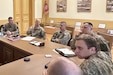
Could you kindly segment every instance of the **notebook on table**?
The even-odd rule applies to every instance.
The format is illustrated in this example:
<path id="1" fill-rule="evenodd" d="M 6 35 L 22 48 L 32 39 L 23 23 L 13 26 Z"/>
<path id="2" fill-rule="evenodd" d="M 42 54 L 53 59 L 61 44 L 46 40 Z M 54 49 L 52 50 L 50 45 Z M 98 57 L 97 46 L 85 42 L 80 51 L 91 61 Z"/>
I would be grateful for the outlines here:
<path id="1" fill-rule="evenodd" d="M 56 48 L 55 51 L 59 53 L 61 55 L 67 57 L 72 57 L 76 55 L 73 51 L 67 48 Z"/>

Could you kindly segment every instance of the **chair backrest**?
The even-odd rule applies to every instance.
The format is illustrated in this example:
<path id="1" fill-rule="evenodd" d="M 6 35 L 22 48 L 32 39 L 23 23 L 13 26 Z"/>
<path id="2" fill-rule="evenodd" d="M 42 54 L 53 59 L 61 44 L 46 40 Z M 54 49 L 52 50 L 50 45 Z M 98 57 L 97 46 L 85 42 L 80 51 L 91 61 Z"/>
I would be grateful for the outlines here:
<path id="1" fill-rule="evenodd" d="M 19 23 L 18 22 L 14 22 L 17 24 L 17 28 L 18 32 L 17 35 L 19 36 L 20 35 L 19 30 L 19 26 L 18 28 Z"/>
<path id="2" fill-rule="evenodd" d="M 66 26 L 66 28 L 70 33 L 72 37 L 74 31 L 74 27 L 68 26 Z"/>
<path id="3" fill-rule="evenodd" d="M 0 25 L 0 31 L 1 33 L 1 29 L 2 29 L 4 25 Z"/>
<path id="4" fill-rule="evenodd" d="M 39 25 L 44 28 L 44 24 L 42 23 Z"/>
<path id="5" fill-rule="evenodd" d="M 112 45 L 113 39 L 112 40 L 113 36 L 113 35 L 112 35 L 105 33 L 99 32 L 101 33 L 97 33 L 102 36 L 106 39 L 106 40 L 110 48 L 111 49 L 112 49 Z"/>
<path id="6" fill-rule="evenodd" d="M 69 32 L 71 36 L 71 37 L 67 45 L 70 46 L 70 41 L 72 38 L 74 31 L 74 27 L 68 26 L 66 26 L 66 28 Z"/>
<path id="7" fill-rule="evenodd" d="M 17 24 L 18 26 L 18 22 L 14 22 Z"/>

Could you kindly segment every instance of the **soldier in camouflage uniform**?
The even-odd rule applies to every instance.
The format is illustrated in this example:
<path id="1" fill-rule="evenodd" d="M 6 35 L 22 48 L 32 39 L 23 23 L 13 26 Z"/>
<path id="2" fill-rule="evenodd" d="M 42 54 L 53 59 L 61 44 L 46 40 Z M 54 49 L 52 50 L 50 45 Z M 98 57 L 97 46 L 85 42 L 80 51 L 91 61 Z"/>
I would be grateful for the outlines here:
<path id="1" fill-rule="evenodd" d="M 73 50 L 75 47 L 75 42 L 77 37 L 82 34 L 90 34 L 98 40 L 99 45 L 101 49 L 101 51 L 103 51 L 107 53 L 110 57 L 111 58 L 112 58 L 111 55 L 111 51 L 106 40 L 100 35 L 97 34 L 92 31 L 93 27 L 92 23 L 88 22 L 84 22 L 82 26 L 81 27 L 81 32 L 77 35 L 75 35 L 75 38 L 71 39 L 70 45 Z"/>
<path id="2" fill-rule="evenodd" d="M 37 38 L 44 39 L 45 39 L 46 33 L 45 35 L 45 30 L 40 26 L 41 22 L 41 20 L 40 19 L 36 19 L 35 24 L 35 26 L 31 26 L 29 29 L 28 28 L 27 35 L 30 35 Z"/>
<path id="3" fill-rule="evenodd" d="M 15 36 L 19 35 L 19 32 L 17 24 L 15 23 L 14 22 L 12 17 L 9 17 L 8 20 L 9 23 L 5 24 L 3 27 L 3 31 L 4 35 L 5 35 L 9 37 L 11 36 Z"/>
<path id="4" fill-rule="evenodd" d="M 105 52 L 100 51 L 100 48 L 98 44 L 96 39 L 91 35 L 87 34 L 83 34 L 78 37 L 77 38 L 75 44 L 76 49 L 74 51 L 77 56 L 81 59 L 85 59 L 84 61 L 80 66 L 83 72 L 83 75 L 113 75 L 113 63 L 112 61 Z"/>
<path id="5" fill-rule="evenodd" d="M 62 44 L 67 45 L 71 37 L 70 33 L 66 30 L 66 22 L 62 21 L 60 24 L 60 31 L 55 32 L 52 37 L 51 40 L 53 42 L 59 43 Z"/>

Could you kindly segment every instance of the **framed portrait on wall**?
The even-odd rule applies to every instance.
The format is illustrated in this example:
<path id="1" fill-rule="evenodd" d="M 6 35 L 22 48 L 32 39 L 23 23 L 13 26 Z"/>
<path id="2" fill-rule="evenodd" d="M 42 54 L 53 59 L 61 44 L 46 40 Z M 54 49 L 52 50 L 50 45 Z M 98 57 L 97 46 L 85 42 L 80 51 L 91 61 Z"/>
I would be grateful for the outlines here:
<path id="1" fill-rule="evenodd" d="M 91 4 L 92 0 L 77 0 L 77 12 L 91 12 Z"/>
<path id="2" fill-rule="evenodd" d="M 67 0 L 57 0 L 57 12 L 66 12 L 67 10 Z"/>
<path id="3" fill-rule="evenodd" d="M 106 3 L 106 11 L 109 12 L 113 12 L 113 0 L 107 0 Z"/>

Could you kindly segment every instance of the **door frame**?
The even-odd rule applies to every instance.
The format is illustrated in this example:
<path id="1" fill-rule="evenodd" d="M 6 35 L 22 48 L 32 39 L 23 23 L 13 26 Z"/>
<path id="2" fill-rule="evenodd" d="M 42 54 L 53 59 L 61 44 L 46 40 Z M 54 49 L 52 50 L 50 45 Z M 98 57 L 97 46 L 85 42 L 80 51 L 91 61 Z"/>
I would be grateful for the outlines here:
<path id="1" fill-rule="evenodd" d="M 30 1 L 29 4 L 29 16 L 30 14 L 29 19 L 29 26 L 34 24 L 35 18 L 35 0 L 28 0 Z M 13 12 L 14 20 L 15 22 L 16 14 L 16 10 L 15 12 L 16 7 L 15 9 L 15 3 L 14 5 L 15 1 L 16 0 L 13 0 L 13 9 L 14 7 Z"/>

